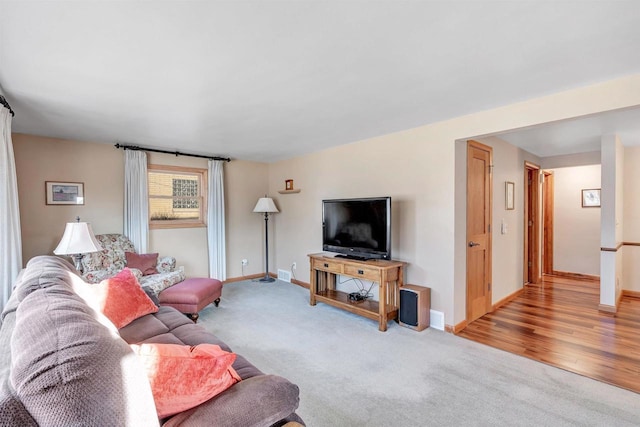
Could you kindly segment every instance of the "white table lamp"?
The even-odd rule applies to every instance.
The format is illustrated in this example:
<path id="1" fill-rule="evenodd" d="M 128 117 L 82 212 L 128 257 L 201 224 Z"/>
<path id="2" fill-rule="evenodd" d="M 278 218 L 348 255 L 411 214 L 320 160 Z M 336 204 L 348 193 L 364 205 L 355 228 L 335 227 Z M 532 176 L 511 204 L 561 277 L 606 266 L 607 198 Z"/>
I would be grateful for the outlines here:
<path id="1" fill-rule="evenodd" d="M 83 272 L 81 261 L 85 253 L 97 252 L 103 249 L 95 237 L 90 224 L 85 222 L 80 222 L 80 217 L 76 217 L 76 222 L 67 223 L 64 233 L 60 242 L 53 252 L 57 255 L 71 255 L 74 260 L 76 269 L 81 273 Z"/>

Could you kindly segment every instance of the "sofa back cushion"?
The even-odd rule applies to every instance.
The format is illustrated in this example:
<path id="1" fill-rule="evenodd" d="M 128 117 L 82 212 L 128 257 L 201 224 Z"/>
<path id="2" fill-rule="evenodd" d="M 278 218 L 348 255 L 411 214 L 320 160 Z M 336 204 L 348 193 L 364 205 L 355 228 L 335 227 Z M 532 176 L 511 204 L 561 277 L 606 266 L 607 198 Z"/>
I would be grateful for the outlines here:
<path id="1" fill-rule="evenodd" d="M 11 352 L 12 364 L 10 380 L 16 396 L 38 425 L 157 425 L 158 421 L 149 383 L 138 359 L 122 339 L 96 320 L 96 314 L 73 290 L 71 284 L 76 275 L 61 268 L 51 268 L 55 261 L 45 259 L 34 265 L 30 264 L 17 292 L 21 300 L 16 311 L 16 319 L 11 341 Z"/>
<path id="2" fill-rule="evenodd" d="M 97 252 L 91 253 L 84 256 L 82 261 L 85 271 L 107 270 L 115 274 L 126 266 L 126 259 L 125 252 L 136 252 L 132 242 L 125 236 L 121 234 L 102 234 L 95 236 L 102 246 L 104 250 Z"/>

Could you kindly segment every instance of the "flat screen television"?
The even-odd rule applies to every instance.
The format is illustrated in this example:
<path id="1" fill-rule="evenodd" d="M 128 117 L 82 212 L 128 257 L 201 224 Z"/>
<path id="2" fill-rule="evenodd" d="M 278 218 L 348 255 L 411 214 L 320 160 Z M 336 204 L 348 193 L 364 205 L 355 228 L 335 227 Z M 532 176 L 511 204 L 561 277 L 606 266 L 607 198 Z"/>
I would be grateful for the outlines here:
<path id="1" fill-rule="evenodd" d="M 328 200 L 323 200 L 323 251 L 335 252 L 344 257 L 358 259 L 391 259 L 391 197 L 379 197 L 375 198 L 338 199 Z"/>

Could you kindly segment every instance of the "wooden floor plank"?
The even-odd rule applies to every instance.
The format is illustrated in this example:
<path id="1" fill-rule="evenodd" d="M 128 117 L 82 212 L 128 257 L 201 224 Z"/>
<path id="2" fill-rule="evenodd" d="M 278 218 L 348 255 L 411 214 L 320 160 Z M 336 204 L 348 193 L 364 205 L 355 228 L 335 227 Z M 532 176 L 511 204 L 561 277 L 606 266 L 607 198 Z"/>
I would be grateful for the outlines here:
<path id="1" fill-rule="evenodd" d="M 640 297 L 623 296 L 617 314 L 604 313 L 598 310 L 599 298 L 599 283 L 595 281 L 553 276 L 544 276 L 541 285 L 527 286 L 518 297 L 491 313 L 486 314 L 459 332 L 459 336 L 545 363 L 601 381 L 640 393 Z"/>

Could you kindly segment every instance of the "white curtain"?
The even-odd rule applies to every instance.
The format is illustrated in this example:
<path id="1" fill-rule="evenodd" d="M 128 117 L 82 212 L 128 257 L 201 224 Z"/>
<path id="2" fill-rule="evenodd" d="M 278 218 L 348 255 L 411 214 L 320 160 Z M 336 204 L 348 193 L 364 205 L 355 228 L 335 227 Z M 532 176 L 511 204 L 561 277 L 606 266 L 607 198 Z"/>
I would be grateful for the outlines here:
<path id="1" fill-rule="evenodd" d="M 208 227 L 207 231 L 209 260 L 209 274 L 211 278 L 215 278 L 222 281 L 226 280 L 226 260 L 225 237 L 225 217 L 224 194 L 223 165 L 225 161 L 209 160 L 208 165 Z"/>
<path id="2" fill-rule="evenodd" d="M 13 284 L 22 266 L 22 249 L 17 182 L 14 155 L 11 134 L 11 114 L 9 109 L 0 104 L 0 275 L 0 311 L 2 311 L 10 296 Z"/>
<path id="3" fill-rule="evenodd" d="M 125 165 L 124 214 L 124 235 L 130 239 L 138 253 L 145 254 L 148 250 L 148 211 L 147 162 L 147 157 L 145 152 L 136 150 L 125 150 Z"/>

